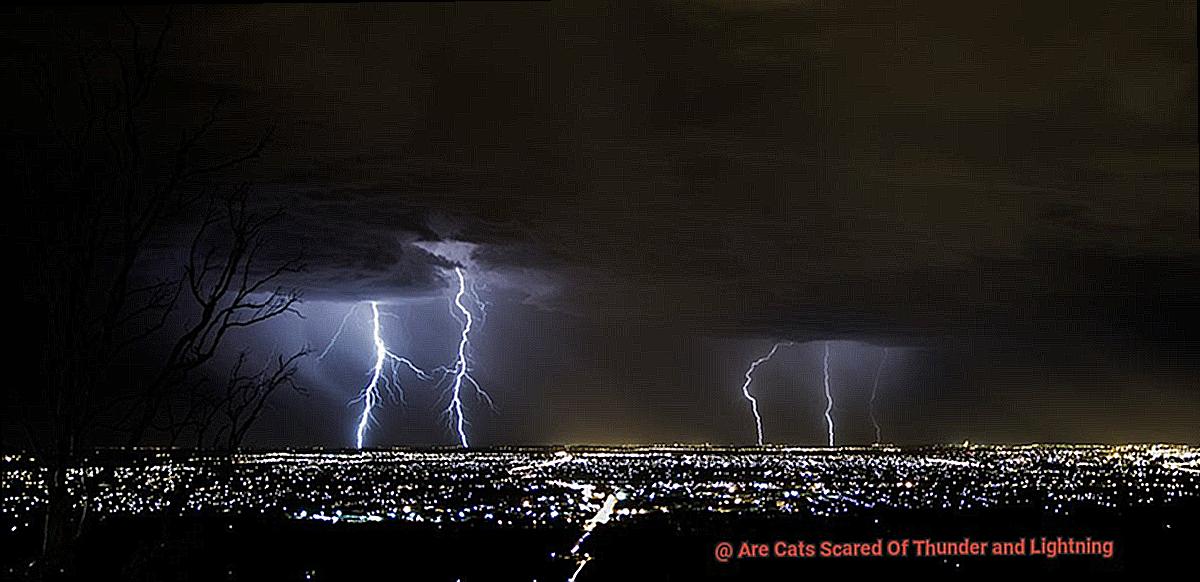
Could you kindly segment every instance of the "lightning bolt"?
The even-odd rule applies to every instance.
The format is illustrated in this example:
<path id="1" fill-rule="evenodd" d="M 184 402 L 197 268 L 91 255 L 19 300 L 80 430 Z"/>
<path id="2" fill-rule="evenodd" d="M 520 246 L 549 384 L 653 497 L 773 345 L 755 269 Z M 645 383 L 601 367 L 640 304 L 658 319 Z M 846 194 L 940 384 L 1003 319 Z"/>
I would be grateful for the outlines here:
<path id="1" fill-rule="evenodd" d="M 468 292 L 475 305 L 475 308 L 478 314 L 479 323 L 482 324 L 486 323 L 487 317 L 487 311 L 489 304 L 483 300 L 480 294 L 480 287 L 483 285 L 476 280 L 471 282 L 468 288 Z"/>
<path id="2" fill-rule="evenodd" d="M 470 340 L 470 334 L 474 322 L 472 313 L 463 302 L 463 298 L 468 294 L 468 288 L 462 267 L 455 267 L 455 272 L 459 283 L 458 290 L 453 300 L 453 304 L 462 317 L 463 326 L 458 346 L 457 359 L 452 367 L 453 379 L 450 390 L 451 398 L 446 411 L 449 415 L 462 447 L 470 447 L 465 428 L 466 422 L 464 414 L 461 393 L 465 384 L 471 384 L 479 397 L 485 400 L 491 407 L 493 403 L 490 397 L 470 374 L 470 365 L 468 355 Z"/>
<path id="3" fill-rule="evenodd" d="M 882 350 L 882 356 L 879 362 L 874 378 L 873 385 L 868 406 L 869 414 L 875 433 L 875 443 L 881 442 L 881 430 L 875 414 L 875 408 L 874 406 L 879 385 L 880 377 L 889 353 L 889 349 L 885 346 Z"/>
<path id="4" fill-rule="evenodd" d="M 789 342 L 777 342 L 772 347 L 768 353 L 752 362 L 744 375 L 745 381 L 741 388 L 744 398 L 749 401 L 755 419 L 757 435 L 757 446 L 763 446 L 764 444 L 762 421 L 758 408 L 758 400 L 750 393 L 749 388 L 753 380 L 753 374 L 757 367 L 771 359 L 781 346 L 789 345 Z"/>
<path id="5" fill-rule="evenodd" d="M 346 314 L 341 321 L 335 333 L 327 345 L 318 357 L 316 361 L 321 361 L 330 351 L 340 337 L 350 318 L 354 314 L 357 309 L 358 305 L 354 305 Z"/>
<path id="6" fill-rule="evenodd" d="M 834 446 L 834 425 L 831 413 L 833 406 L 833 402 L 830 389 L 829 360 L 830 354 L 829 341 L 824 342 L 823 371 L 824 390 L 827 402 L 826 408 L 824 412 L 828 433 L 828 446 Z"/>
<path id="7" fill-rule="evenodd" d="M 403 402 L 403 393 L 397 377 L 400 366 L 406 367 L 422 380 L 432 379 L 428 373 L 418 367 L 409 359 L 398 355 L 389 350 L 382 336 L 378 301 L 371 301 L 373 346 L 375 350 L 374 363 L 370 372 L 370 380 L 356 400 L 363 403 L 356 430 L 356 448 L 361 449 L 368 428 L 373 417 L 373 411 L 381 396 L 381 388 L 391 391 Z M 341 332 L 354 308 L 343 320 L 342 324 L 322 356 L 328 351 Z M 390 369 L 385 372 L 385 366 L 389 365 Z"/>

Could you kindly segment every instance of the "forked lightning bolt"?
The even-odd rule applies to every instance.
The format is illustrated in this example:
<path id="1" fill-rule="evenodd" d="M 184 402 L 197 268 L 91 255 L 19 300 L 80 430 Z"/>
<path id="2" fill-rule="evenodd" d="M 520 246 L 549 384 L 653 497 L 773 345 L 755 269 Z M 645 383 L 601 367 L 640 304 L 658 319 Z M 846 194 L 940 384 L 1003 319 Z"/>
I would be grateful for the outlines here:
<path id="1" fill-rule="evenodd" d="M 833 406 L 833 402 L 830 389 L 830 383 L 829 364 L 830 350 L 829 341 L 824 342 L 823 371 L 824 392 L 826 397 L 827 405 L 824 414 L 827 426 L 828 436 L 828 446 L 834 446 L 834 425 L 831 413 Z"/>
<path id="2" fill-rule="evenodd" d="M 472 313 L 463 302 L 463 298 L 468 294 L 466 279 L 462 267 L 456 267 L 455 272 L 458 279 L 459 287 L 453 301 L 454 306 L 462 316 L 463 327 L 458 345 L 457 359 L 451 369 L 453 380 L 450 389 L 450 400 L 447 410 L 462 447 L 470 447 L 465 428 L 466 423 L 461 395 L 464 384 L 471 384 L 479 397 L 486 401 L 490 407 L 493 401 L 470 374 L 470 360 L 468 354 L 470 342 L 470 334 L 474 322 Z"/>
<path id="3" fill-rule="evenodd" d="M 773 357 L 780 347 L 790 344 L 787 342 L 777 342 L 772 347 L 769 352 L 751 363 L 744 375 L 745 381 L 742 387 L 742 393 L 745 399 L 749 401 L 753 415 L 755 419 L 757 435 L 757 442 L 758 446 L 763 446 L 764 442 L 762 420 L 759 412 L 757 399 L 748 391 L 753 380 L 753 374 L 758 366 L 768 361 Z"/>
<path id="4" fill-rule="evenodd" d="M 401 385 L 397 377 L 400 366 L 406 367 L 422 380 L 430 380 L 431 376 L 407 358 L 396 354 L 389 349 L 383 339 L 380 320 L 381 314 L 378 301 L 369 302 L 372 312 L 372 333 L 374 352 L 374 361 L 369 373 L 370 379 L 355 401 L 362 401 L 363 407 L 356 425 L 355 439 L 356 447 L 361 449 L 372 419 L 374 410 L 380 399 L 382 390 L 390 391 L 403 401 L 403 394 Z M 335 334 L 318 358 L 322 359 L 327 355 L 342 333 L 351 315 L 358 309 L 356 305 L 344 317 Z"/>

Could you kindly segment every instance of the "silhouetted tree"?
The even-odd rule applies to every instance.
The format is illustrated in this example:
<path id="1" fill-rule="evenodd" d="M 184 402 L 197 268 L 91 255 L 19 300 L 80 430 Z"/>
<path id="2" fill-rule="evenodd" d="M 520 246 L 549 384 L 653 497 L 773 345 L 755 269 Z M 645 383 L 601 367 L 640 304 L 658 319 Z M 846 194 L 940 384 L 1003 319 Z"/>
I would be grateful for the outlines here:
<path id="1" fill-rule="evenodd" d="M 297 310 L 298 290 L 280 285 L 283 278 L 301 267 L 295 259 L 263 265 L 262 251 L 268 228 L 282 217 L 279 212 L 259 213 L 249 203 L 249 187 L 225 187 L 219 178 L 257 158 L 267 143 L 266 135 L 236 154 L 217 158 L 200 151 L 218 125 L 219 103 L 167 141 L 153 131 L 163 126 L 149 106 L 171 21 L 148 32 L 125 14 L 127 39 L 76 40 L 70 54 L 39 59 L 31 68 L 46 116 L 44 129 L 18 136 L 8 161 L 29 218 L 26 235 L 29 251 L 26 295 L 41 311 L 39 381 L 16 395 L 30 448 L 48 468 L 48 502 L 44 530 L 42 573 L 65 566 L 70 543 L 80 530 L 87 504 L 73 505 L 68 498 L 68 473 L 99 438 L 136 446 L 161 435 L 170 442 L 189 434 L 200 445 L 207 434 L 219 436 L 223 446 L 236 447 L 278 388 L 294 389 L 295 364 L 307 351 L 276 359 L 259 373 L 245 373 L 247 353 L 241 352 L 225 389 L 199 395 L 212 384 L 206 374 L 231 333 Z M 161 249 L 187 229 L 194 229 L 185 256 L 162 256 Z M 179 400 L 198 408 L 183 417 L 175 413 Z M 140 372 L 115 376 L 134 367 Z"/>
<path id="2" fill-rule="evenodd" d="M 202 412 L 196 427 L 195 440 L 201 446 L 234 450 L 240 448 L 247 432 L 258 418 L 270 396 L 280 388 L 285 387 L 295 390 L 303 390 L 295 384 L 296 361 L 310 352 L 306 349 L 297 352 L 286 358 L 278 355 L 275 361 L 256 372 L 245 372 L 247 353 L 241 351 L 231 369 L 223 390 L 214 397 L 208 396 L 200 408 Z"/>

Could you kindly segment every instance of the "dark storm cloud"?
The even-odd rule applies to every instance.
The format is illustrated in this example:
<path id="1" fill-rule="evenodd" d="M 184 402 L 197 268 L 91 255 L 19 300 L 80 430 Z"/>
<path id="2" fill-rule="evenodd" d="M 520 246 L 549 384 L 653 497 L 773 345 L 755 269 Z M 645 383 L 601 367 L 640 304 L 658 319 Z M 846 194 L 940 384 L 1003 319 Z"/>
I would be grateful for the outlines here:
<path id="1" fill-rule="evenodd" d="M 985 15 L 951 5 L 904 13 L 775 6 L 757 9 L 648 9 L 616 27 L 587 20 L 581 38 L 601 38 L 599 47 L 568 39 L 566 51 L 577 63 L 570 119 L 579 121 L 572 134 L 586 135 L 570 153 L 581 195 L 569 212 L 590 218 L 612 213 L 612 220 L 572 228 L 576 236 L 555 238 L 572 249 L 606 248 L 611 271 L 628 272 L 655 304 L 671 304 L 670 297 L 702 296 L 717 318 L 742 308 L 781 327 L 822 334 L 882 323 L 901 331 L 914 324 L 934 332 L 959 332 L 979 307 L 996 312 L 992 325 L 1028 311 L 1030 298 L 1052 294 L 1040 247 L 1047 238 L 1084 257 L 1111 255 L 1135 264 L 1142 255 L 1176 260 L 1186 270 L 1196 257 L 1194 60 L 1186 27 L 1159 33 L 1162 20 L 1188 18 L 1187 7 L 1163 7 L 1168 14 L 1125 21 L 1117 14 L 1055 14 L 1056 10 L 1025 6 Z M 1088 302 L 1112 275 L 1104 261 L 1086 261 L 1070 275 L 1102 283 L 1074 299 Z M 1131 302 L 1178 289 L 1147 284 L 1122 291 Z M 1150 113 L 1126 96 L 1133 93 L 1165 106 Z M 588 52 L 613 54 L 610 60 L 588 60 Z"/>
<path id="2" fill-rule="evenodd" d="M 176 16 L 185 29 L 178 43 L 186 78 L 202 80 L 215 93 L 234 94 L 247 128 L 274 127 L 274 144 L 256 170 L 264 205 L 282 205 L 288 210 L 288 247 L 304 249 L 308 274 L 301 282 L 314 296 L 359 299 L 423 294 L 444 286 L 440 272 L 449 263 L 414 246 L 412 242 L 464 238 L 485 241 L 531 231 L 520 223 L 525 213 L 514 202 L 544 179 L 548 130 L 544 10 L 537 6 L 478 7 L 468 10 L 452 5 L 279 8 L 213 8 L 186 10 Z"/>
<path id="3" fill-rule="evenodd" d="M 590 284 L 636 287 L 648 303 L 697 312 L 673 300 L 683 288 L 705 299 L 706 313 L 805 322 L 822 332 L 849 313 L 861 313 L 867 325 L 934 310 L 1027 309 L 1027 296 L 1051 294 L 1038 254 L 1047 249 L 1137 263 L 1142 256 L 1192 265 L 1197 255 L 1195 65 L 1191 5 L 1173 2 L 1135 10 L 1030 5 L 979 8 L 950 3 L 902 8 L 847 9 L 812 3 L 647 4 L 624 10 L 552 6 L 213 7 L 176 10 L 168 83 L 198 103 L 222 95 L 230 116 L 224 140 L 238 144 L 274 126 L 273 146 L 251 171 L 263 201 L 284 205 L 291 218 L 288 243 L 303 243 L 315 287 L 328 288 L 334 280 L 420 291 L 439 262 L 408 243 L 443 238 L 481 244 L 480 255 L 498 265 L 575 267 L 598 278 Z M 1072 276 L 1101 282 L 1112 275 L 1105 260 L 1080 262 Z M 1193 292 L 1147 284 L 1124 294 Z M 810 310 L 840 314 L 824 323 Z"/>
<path id="4" fill-rule="evenodd" d="M 266 200 L 283 202 L 293 216 L 288 238 L 306 248 L 307 284 L 320 296 L 422 293 L 442 285 L 436 274 L 444 262 L 410 244 L 417 240 L 461 240 L 481 245 L 477 256 L 497 268 L 546 267 L 563 273 L 561 307 L 685 323 L 701 329 L 799 337 L 838 335 L 937 337 L 1013 323 L 1037 334 L 1041 317 L 1080 317 L 1091 328 L 1094 302 L 1165 305 L 1196 290 L 1186 279 L 1152 271 L 1173 263 L 1184 274 L 1197 263 L 1195 63 L 1186 4 L 1167 4 L 1128 12 L 1035 5 L 979 8 L 948 5 L 858 10 L 803 3 L 641 5 L 626 11 L 537 6 L 472 7 L 430 6 L 199 9 L 176 16 L 187 27 L 178 42 L 186 76 L 234 92 L 246 118 L 272 121 L 277 146 L 258 169 Z"/>
<path id="5" fill-rule="evenodd" d="M 372 189 L 343 188 L 307 190 L 294 188 L 273 196 L 265 196 L 264 206 L 281 206 L 285 213 L 270 235 L 274 241 L 273 252 L 264 257 L 263 264 L 269 265 L 298 252 L 305 270 L 284 282 L 302 288 L 307 298 L 355 301 L 366 299 L 384 299 L 399 296 L 420 296 L 444 287 L 442 270 L 454 266 L 451 262 L 431 254 L 412 243 L 438 240 L 438 235 L 428 227 L 426 215 L 421 211 L 392 204 L 392 197 Z"/>

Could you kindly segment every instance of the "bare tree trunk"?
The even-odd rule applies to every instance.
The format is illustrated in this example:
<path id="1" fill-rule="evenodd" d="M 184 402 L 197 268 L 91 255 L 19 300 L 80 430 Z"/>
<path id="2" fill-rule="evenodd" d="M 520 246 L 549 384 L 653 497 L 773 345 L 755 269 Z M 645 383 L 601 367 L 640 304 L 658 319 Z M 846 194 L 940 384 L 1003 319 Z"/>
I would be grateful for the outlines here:
<path id="1" fill-rule="evenodd" d="M 52 462 L 47 480 L 47 503 L 43 520 L 42 559 L 38 564 L 39 568 L 35 574 L 42 579 L 53 579 L 63 576 L 72 569 L 74 542 L 82 522 L 73 514 L 68 482 L 69 474 L 68 464 L 63 458 Z"/>

